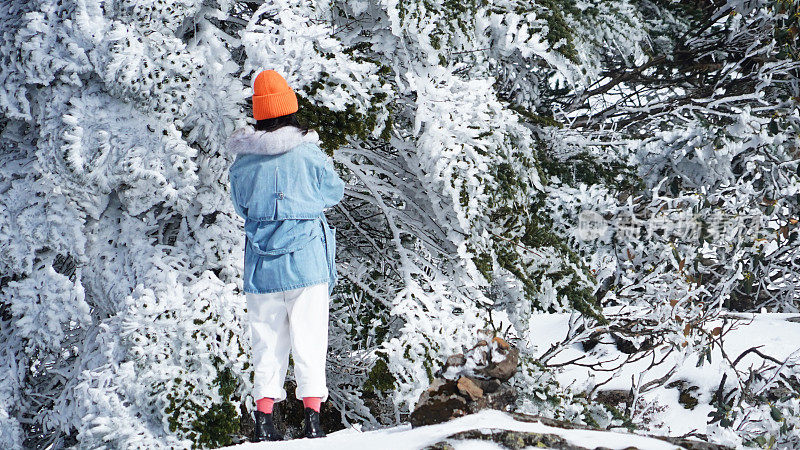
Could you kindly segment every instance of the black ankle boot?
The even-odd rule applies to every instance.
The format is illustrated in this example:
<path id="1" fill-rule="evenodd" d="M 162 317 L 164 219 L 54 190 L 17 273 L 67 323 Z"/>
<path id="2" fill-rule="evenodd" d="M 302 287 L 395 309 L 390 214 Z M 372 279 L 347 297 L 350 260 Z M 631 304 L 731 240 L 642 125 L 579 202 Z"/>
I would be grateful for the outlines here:
<path id="1" fill-rule="evenodd" d="M 320 424 L 320 413 L 311 408 L 307 407 L 305 409 L 305 420 L 304 437 L 309 438 L 318 438 L 326 436 Z"/>
<path id="2" fill-rule="evenodd" d="M 284 436 L 276 430 L 272 419 L 272 414 L 268 414 L 257 410 L 255 413 L 255 425 L 253 442 L 268 441 L 278 441 L 283 440 Z"/>

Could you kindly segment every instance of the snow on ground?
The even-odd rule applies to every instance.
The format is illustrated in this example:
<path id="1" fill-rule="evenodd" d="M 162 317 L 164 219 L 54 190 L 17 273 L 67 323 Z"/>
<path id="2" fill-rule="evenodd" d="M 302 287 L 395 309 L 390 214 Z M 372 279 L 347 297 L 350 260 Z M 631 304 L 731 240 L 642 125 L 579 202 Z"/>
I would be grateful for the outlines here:
<path id="1" fill-rule="evenodd" d="M 605 447 L 612 449 L 622 449 L 632 446 L 648 450 L 675 450 L 676 446 L 657 439 L 641 436 L 605 431 L 562 429 L 541 424 L 516 421 L 509 415 L 500 411 L 486 410 L 479 413 L 456 419 L 446 423 L 416 428 L 412 428 L 408 425 L 364 432 L 360 432 L 352 428 L 338 431 L 330 434 L 325 438 L 315 439 L 297 439 L 280 442 L 256 443 L 247 443 L 227 448 L 239 450 L 278 449 L 288 449 L 363 450 L 385 449 L 390 450 L 419 449 L 443 440 L 448 436 L 458 432 L 476 429 L 501 429 L 526 432 L 557 434 L 572 444 L 588 448 Z M 495 443 L 482 441 L 451 441 L 456 450 L 493 450 L 502 448 Z"/>
<path id="2" fill-rule="evenodd" d="M 466 430 L 491 428 L 528 432 L 557 434 L 573 444 L 589 448 L 602 447 L 621 449 L 632 446 L 647 450 L 673 449 L 677 446 L 657 439 L 608 431 L 571 430 L 552 427 L 537 423 L 520 422 L 500 411 L 485 411 L 441 424 L 413 429 L 408 425 L 363 432 L 353 428 L 337 431 L 322 439 L 297 439 L 283 442 L 247 443 L 231 447 L 240 450 L 269 448 L 282 449 L 321 449 L 330 450 L 389 449 L 394 450 L 419 449 L 443 440 L 448 436 Z M 649 433 L 676 436 L 693 431 L 704 434 L 711 408 L 708 403 L 723 374 L 720 351 L 716 349 L 710 361 L 697 368 L 696 359 L 687 359 L 669 381 L 684 380 L 700 389 L 693 393 L 699 400 L 694 409 L 687 409 L 678 402 L 679 392 L 674 388 L 659 388 L 642 395 L 643 400 L 659 403 L 660 411 L 654 414 Z M 786 321 L 790 317 L 799 317 L 795 314 L 762 313 L 758 314 L 736 314 L 743 319 L 736 328 L 723 336 L 725 349 L 732 359 L 750 347 L 761 345 L 760 351 L 782 360 L 795 352 L 800 352 L 800 323 Z M 535 342 L 538 354 L 544 352 L 553 343 L 563 339 L 568 328 L 569 314 L 538 314 L 532 320 L 530 335 Z M 633 378 L 641 376 L 640 384 L 662 376 L 678 361 L 677 357 L 668 359 L 660 368 L 644 372 L 650 360 L 630 364 L 614 375 L 602 390 L 630 389 Z M 589 383 L 592 373 L 588 368 L 572 366 L 557 375 L 563 385 L 574 383 L 579 386 Z M 451 441 L 456 450 L 476 450 L 501 449 L 499 445 L 486 441 Z M 565 350 L 553 363 L 572 359 L 584 353 L 579 346 Z M 611 344 L 601 344 L 594 348 L 604 353 L 604 357 L 624 356 Z M 738 366 L 741 370 L 759 359 L 754 355 L 745 357 Z M 598 372 L 594 382 L 604 382 L 611 374 Z"/>
<path id="3" fill-rule="evenodd" d="M 679 393 L 676 388 L 658 388 L 644 394 L 642 398 L 648 402 L 657 402 L 664 410 L 655 414 L 649 433 L 677 436 L 693 431 L 705 433 L 709 413 L 713 408 L 708 404 L 724 373 L 720 350 L 716 347 L 711 356 L 711 360 L 698 367 L 696 357 L 685 360 L 667 383 L 678 380 L 686 380 L 689 384 L 700 388 L 692 393 L 698 400 L 698 404 L 691 410 L 678 403 Z M 730 358 L 734 359 L 742 352 L 754 346 L 761 346 L 759 350 L 780 360 L 800 351 L 800 323 L 786 321 L 791 317 L 798 317 L 797 314 L 762 313 L 754 314 L 738 314 L 728 314 L 741 319 L 736 328 L 723 336 L 724 348 Z M 647 359 L 626 365 L 617 373 L 596 373 L 594 383 L 601 383 L 611 377 L 610 381 L 602 386 L 600 390 L 630 390 L 633 380 L 642 383 L 661 377 L 678 361 L 679 355 L 672 355 L 658 368 L 644 372 L 652 360 Z M 563 340 L 568 329 L 569 314 L 538 314 L 531 320 L 530 334 L 539 354 L 547 350 L 552 343 Z M 565 386 L 574 383 L 578 386 L 588 383 L 593 372 L 586 367 L 570 366 L 556 377 Z M 586 353 L 577 345 L 562 352 L 552 363 L 571 360 Z M 604 353 L 604 359 L 626 356 L 612 344 L 601 343 L 595 349 Z M 740 370 L 761 362 L 761 358 L 751 353 L 743 358 L 737 366 Z M 720 319 L 710 327 L 723 324 Z M 734 383 L 730 375 L 727 383 Z"/>

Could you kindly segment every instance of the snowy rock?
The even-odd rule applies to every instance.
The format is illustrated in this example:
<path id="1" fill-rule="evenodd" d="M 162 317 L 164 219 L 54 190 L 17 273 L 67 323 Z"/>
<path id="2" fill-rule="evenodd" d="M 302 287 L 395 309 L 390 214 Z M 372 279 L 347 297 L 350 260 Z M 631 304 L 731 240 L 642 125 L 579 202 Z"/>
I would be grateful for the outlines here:
<path id="1" fill-rule="evenodd" d="M 472 413 L 487 409 L 493 409 L 505 411 L 511 410 L 517 398 L 517 392 L 514 388 L 507 384 L 498 384 L 497 390 L 488 393 L 484 388 L 484 395 L 477 400 L 473 402 L 468 403 L 469 412 Z M 481 383 L 484 385 L 492 382 L 492 381 Z"/>
<path id="2" fill-rule="evenodd" d="M 448 357 L 445 364 L 438 375 L 448 380 L 457 380 L 463 375 L 484 379 L 497 379 L 501 381 L 508 381 L 516 372 L 519 359 L 519 351 L 500 337 L 494 337 L 489 342 L 482 340 L 464 354 L 455 354 Z"/>
<path id="3" fill-rule="evenodd" d="M 462 447 L 459 443 L 465 441 L 472 443 L 482 442 L 491 443 L 485 447 L 476 445 L 469 448 L 500 448 L 505 449 L 546 448 L 568 450 L 595 450 L 620 449 L 631 450 L 664 448 L 694 450 L 725 450 L 731 448 L 702 441 L 676 437 L 648 436 L 611 432 L 569 422 L 548 418 L 518 413 L 514 413 L 510 416 L 518 423 L 536 424 L 541 428 L 534 430 L 511 429 L 490 426 L 456 432 L 449 435 L 435 443 L 426 447 L 425 450 L 448 450 Z M 583 434 L 584 439 L 574 439 L 575 434 Z"/>
<path id="4" fill-rule="evenodd" d="M 440 423 L 458 417 L 485 409 L 510 410 L 517 397 L 516 389 L 505 383 L 516 373 L 519 359 L 519 352 L 498 336 L 489 341 L 481 340 L 473 347 L 463 354 L 455 354 L 448 357 L 444 365 L 428 388 L 420 397 L 409 419 L 413 427 Z"/>
<path id="5" fill-rule="evenodd" d="M 628 404 L 631 399 L 630 390 L 614 389 L 612 390 L 601 390 L 596 393 L 594 398 L 596 402 L 615 407 L 621 404 Z"/>
<path id="6" fill-rule="evenodd" d="M 457 368 L 463 367 L 466 363 L 466 357 L 462 354 L 454 354 L 447 358 L 443 371 L 446 373 L 448 369 L 452 367 Z"/>
<path id="7" fill-rule="evenodd" d="M 490 346 L 491 350 L 488 365 L 483 369 L 476 372 L 490 379 L 494 378 L 502 381 L 508 381 L 516 372 L 519 361 L 519 351 L 515 348 L 511 347 L 508 343 L 499 337 L 495 337 L 491 342 Z"/>
<path id="8" fill-rule="evenodd" d="M 454 418 L 466 415 L 467 411 L 467 399 L 459 393 L 457 385 L 454 381 L 438 378 L 433 381 L 428 389 L 421 396 L 414 411 L 410 415 L 409 420 L 413 427 L 433 424 L 445 422 Z"/>
<path id="9" fill-rule="evenodd" d="M 515 449 L 529 448 L 533 447 L 538 448 L 572 449 L 582 448 L 570 444 L 562 437 L 555 434 L 547 434 L 498 429 L 492 429 L 487 432 L 483 430 L 470 430 L 453 434 L 447 437 L 447 440 L 454 441 L 462 440 L 479 441 L 487 441 L 496 443 L 500 445 L 504 448 Z M 428 447 L 424 450 L 447 450 L 456 448 L 446 441 L 441 441 Z"/>
<path id="10" fill-rule="evenodd" d="M 457 383 L 457 387 L 460 393 L 467 395 L 471 398 L 471 400 L 475 401 L 483 397 L 483 391 L 479 385 L 472 379 L 466 376 L 462 376 Z"/>

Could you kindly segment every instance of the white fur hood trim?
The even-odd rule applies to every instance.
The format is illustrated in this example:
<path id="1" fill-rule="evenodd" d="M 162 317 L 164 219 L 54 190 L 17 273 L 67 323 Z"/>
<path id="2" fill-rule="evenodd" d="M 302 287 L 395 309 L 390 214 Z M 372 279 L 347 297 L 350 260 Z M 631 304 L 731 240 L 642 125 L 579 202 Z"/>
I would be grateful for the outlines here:
<path id="1" fill-rule="evenodd" d="M 312 130 L 305 134 L 297 128 L 292 126 L 285 126 L 271 132 L 259 131 L 249 127 L 237 130 L 228 138 L 227 145 L 228 150 L 234 154 L 247 153 L 269 155 L 274 155 L 287 152 L 304 142 L 319 143 L 319 137 L 316 131 Z"/>

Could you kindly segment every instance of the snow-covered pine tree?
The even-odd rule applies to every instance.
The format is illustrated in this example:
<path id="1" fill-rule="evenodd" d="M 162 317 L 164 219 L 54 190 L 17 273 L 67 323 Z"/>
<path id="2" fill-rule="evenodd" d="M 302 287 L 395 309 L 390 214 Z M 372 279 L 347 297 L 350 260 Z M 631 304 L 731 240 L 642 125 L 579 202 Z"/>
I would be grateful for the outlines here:
<path id="1" fill-rule="evenodd" d="M 228 36 L 213 23 L 231 5 L 206 5 L 198 1 L 44 1 L 4 1 L 2 8 L 3 151 L 0 166 L 3 215 L 0 224 L 2 307 L 2 441 L 3 448 L 63 446 L 127 448 L 224 444 L 236 427 L 239 398 L 249 384 L 242 318 L 243 301 L 235 285 L 241 268 L 241 240 L 226 197 L 225 172 L 230 161 L 220 146 L 240 118 L 240 104 L 247 90 L 233 73 L 239 70 L 227 49 Z"/>

